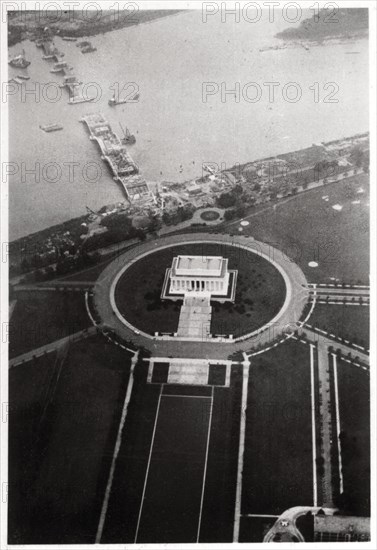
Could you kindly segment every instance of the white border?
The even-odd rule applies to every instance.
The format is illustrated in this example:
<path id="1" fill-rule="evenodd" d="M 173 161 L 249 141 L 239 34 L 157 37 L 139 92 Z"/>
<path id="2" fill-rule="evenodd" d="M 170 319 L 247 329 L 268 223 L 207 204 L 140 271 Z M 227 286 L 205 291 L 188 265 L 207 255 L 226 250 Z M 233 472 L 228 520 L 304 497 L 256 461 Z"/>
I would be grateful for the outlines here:
<path id="1" fill-rule="evenodd" d="M 371 203 L 370 218 L 371 244 L 370 248 L 371 274 L 371 335 L 377 334 L 376 317 L 376 209 L 376 142 L 376 5 L 375 0 L 337 0 L 336 5 L 343 8 L 362 7 L 369 8 L 370 20 L 369 51 L 370 81 L 369 85 L 370 97 L 370 123 L 369 127 L 371 143 Z M 263 544 L 213 544 L 135 545 L 116 544 L 108 545 L 32 545 L 25 546 L 17 545 L 7 545 L 6 538 L 7 516 L 7 507 L 3 500 L 3 489 L 7 479 L 7 423 L 2 417 L 1 428 L 0 478 L 2 491 L 0 522 L 0 550 L 8 548 L 32 548 L 36 550 L 47 548 L 63 549 L 108 548 L 114 550 L 132 548 L 166 548 L 183 549 L 194 548 L 198 550 L 209 548 L 219 550 L 234 548 L 262 548 Z M 1 183 L 1 244 L 2 248 L 1 267 L 1 299 L 0 303 L 2 338 L 8 322 L 8 265 L 4 255 L 8 240 L 8 187 L 6 183 Z M 376 494 L 376 470 L 373 466 L 376 462 L 376 369 L 371 367 L 371 434 L 371 462 L 372 468 L 371 487 L 371 506 L 372 512 L 377 509 Z M 371 535 L 372 539 L 370 543 L 305 543 L 305 547 L 325 549 L 343 548 L 376 549 L 376 516 L 371 518 Z M 136 3 L 144 9 L 201 9 L 202 3 L 196 0 L 189 2 L 167 1 L 140 1 Z M 8 401 L 8 378 L 7 374 L 8 354 L 7 346 L 1 342 L 1 391 L 2 415 Z M 6 106 L 2 101 L 1 108 L 2 121 L 1 130 L 1 162 L 6 162 L 8 158 L 8 114 Z M 2 82 L 7 80 L 7 35 L 6 22 L 1 18 L 1 66 Z M 36 3 L 27 0 L 8 2 L 14 6 L 22 4 L 27 9 L 33 9 Z M 376 339 L 371 337 L 371 363 L 375 366 L 376 350 Z M 302 8 L 307 9 L 315 2 L 310 0 L 295 0 Z M 96 2 L 104 9 L 108 9 L 114 3 L 100 1 Z M 291 544 L 279 543 L 279 548 L 292 548 Z M 40 0 L 38 4 L 42 7 L 51 3 L 45 0 Z M 225 2 L 229 9 L 234 6 L 234 2 Z M 327 3 L 322 0 L 318 2 L 321 7 Z M 262 6 L 264 0 L 255 2 Z M 79 8 L 86 3 L 81 1 Z M 288 3 L 280 1 L 281 6 Z"/>

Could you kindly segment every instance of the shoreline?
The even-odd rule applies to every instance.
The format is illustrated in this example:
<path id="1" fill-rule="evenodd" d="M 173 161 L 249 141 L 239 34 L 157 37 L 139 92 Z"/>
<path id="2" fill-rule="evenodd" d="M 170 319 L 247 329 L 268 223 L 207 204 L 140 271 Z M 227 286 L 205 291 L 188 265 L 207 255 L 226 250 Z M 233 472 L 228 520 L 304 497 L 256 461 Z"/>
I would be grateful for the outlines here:
<path id="1" fill-rule="evenodd" d="M 206 193 L 207 201 L 205 207 L 210 209 L 219 204 L 219 198 L 227 197 L 245 185 L 242 211 L 234 204 L 224 208 L 224 216 L 214 228 L 204 223 L 195 223 L 193 217 L 196 211 L 204 208 L 193 203 L 190 211 L 169 221 L 163 208 L 156 205 L 154 209 L 145 212 L 144 216 L 148 223 L 142 229 L 134 225 L 134 219 L 140 217 L 140 208 L 131 205 L 130 210 L 121 203 L 118 209 L 108 211 L 108 207 L 102 207 L 99 211 L 77 217 L 9 242 L 10 272 L 11 281 L 38 276 L 40 280 L 46 280 L 58 274 L 73 272 L 82 267 L 93 265 L 109 253 L 155 237 L 186 230 L 195 231 L 205 226 L 214 230 L 234 224 L 239 219 L 248 218 L 271 207 L 275 209 L 279 204 L 312 190 L 369 172 L 364 150 L 369 158 L 369 132 L 352 136 L 332 141 L 271 158 L 251 162 L 245 165 L 238 165 L 216 175 L 219 179 L 233 181 L 221 195 Z M 264 166 L 266 160 L 285 164 L 295 162 L 305 166 L 305 173 L 313 172 L 310 181 L 285 182 L 281 173 L 271 181 L 265 181 Z M 351 162 L 337 164 L 337 174 L 331 177 L 325 173 L 316 172 L 314 166 L 323 165 L 332 165 L 329 159 L 338 157 L 340 161 L 350 158 Z M 255 183 L 244 178 L 245 169 L 254 168 L 262 170 L 257 183 L 258 191 L 254 189 Z M 364 160 L 357 162 L 349 155 L 355 147 L 359 149 Z M 196 185 L 203 179 L 203 192 L 208 176 L 195 179 Z"/>
<path id="2" fill-rule="evenodd" d="M 52 25 L 47 18 L 44 25 L 41 19 L 39 23 L 33 18 L 27 21 L 22 22 L 22 18 L 27 17 L 28 11 L 14 18 L 21 17 L 21 21 L 15 24 L 13 18 L 9 16 L 8 23 L 8 47 L 14 46 L 28 39 L 36 39 L 43 31 L 43 26 L 47 25 L 52 36 L 61 36 L 73 38 L 80 38 L 91 37 L 128 27 L 146 24 L 162 18 L 178 15 L 189 10 L 179 9 L 166 9 L 162 10 L 141 10 L 132 18 L 116 21 L 114 21 L 114 16 L 108 12 L 103 12 L 103 17 L 104 21 L 90 24 L 81 20 L 81 25 L 76 18 L 75 22 L 63 21 Z"/>
<path id="3" fill-rule="evenodd" d="M 223 171 L 226 173 L 231 173 L 236 174 L 245 171 L 248 167 L 261 165 L 265 163 L 277 162 L 287 160 L 294 155 L 302 155 L 304 151 L 308 151 L 311 147 L 304 148 L 277 155 L 248 161 L 244 163 L 232 166 Z M 43 234 L 64 229 L 70 225 L 84 222 L 89 215 L 83 212 L 83 214 L 66 220 L 26 234 L 10 241 L 13 246 L 25 240 L 36 238 Z M 335 146 L 344 142 L 348 142 L 360 137 L 369 136 L 369 131 L 365 131 L 326 142 L 321 142 L 317 147 Z M 183 182 L 163 181 L 159 183 L 171 186 L 182 186 L 187 185 L 193 181 L 198 181 L 204 176 L 198 176 Z M 98 209 L 96 213 L 105 212 L 109 204 L 104 204 Z"/>
<path id="4" fill-rule="evenodd" d="M 263 163 L 277 161 L 284 161 L 284 159 L 304 152 L 312 148 L 308 147 L 297 150 L 291 151 L 287 153 L 277 155 L 248 161 L 248 162 L 232 166 L 226 169 L 224 172 L 229 173 L 235 173 L 244 171 L 247 167 L 259 165 Z M 88 214 L 81 214 L 83 215 L 68 219 L 63 222 L 49 226 L 40 230 L 26 234 L 26 235 L 10 241 L 10 245 L 14 245 L 22 241 L 47 233 L 61 229 L 66 229 L 66 226 L 76 223 L 82 223 L 88 216 Z M 326 142 L 321 142 L 320 146 L 335 146 L 344 142 L 350 141 L 360 137 L 369 136 L 369 131 L 365 131 L 349 136 L 344 137 Z M 186 185 L 191 181 L 200 179 L 204 176 L 199 176 L 185 182 L 169 182 L 170 185 Z M 98 209 L 98 213 L 101 211 L 105 211 L 108 205 L 104 205 Z"/>

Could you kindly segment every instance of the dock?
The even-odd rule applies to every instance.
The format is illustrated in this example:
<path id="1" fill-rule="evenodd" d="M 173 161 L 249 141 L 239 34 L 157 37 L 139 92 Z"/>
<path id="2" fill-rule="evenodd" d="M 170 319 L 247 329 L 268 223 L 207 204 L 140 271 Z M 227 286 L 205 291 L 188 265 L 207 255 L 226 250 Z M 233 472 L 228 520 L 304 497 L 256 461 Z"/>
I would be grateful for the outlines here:
<path id="1" fill-rule="evenodd" d="M 55 74 L 60 73 L 63 77 L 63 83 L 59 85 L 62 88 L 67 88 L 69 97 L 68 102 L 69 105 L 73 105 L 93 101 L 95 97 L 86 97 L 79 91 L 78 87 L 82 84 L 72 72 L 73 68 L 67 62 L 62 60 L 65 54 L 56 48 L 53 41 L 49 39 L 38 39 L 36 42 L 36 46 L 42 48 L 43 52 L 42 58 L 46 60 L 51 60 L 55 61 L 54 65 L 50 72 Z"/>
<path id="2" fill-rule="evenodd" d="M 133 175 L 138 174 L 139 168 L 129 153 L 126 146 L 122 142 L 120 138 L 114 133 L 109 124 L 102 114 L 88 114 L 80 119 L 80 122 L 85 123 L 89 131 L 90 139 L 97 142 L 101 152 L 101 158 L 108 164 L 114 179 L 122 185 L 128 199 L 130 199 L 127 189 L 128 178 Z"/>
<path id="3" fill-rule="evenodd" d="M 43 54 L 42 58 L 46 60 L 50 60 L 49 59 L 53 60 L 57 62 L 61 61 L 61 58 L 64 57 L 64 53 L 60 52 L 55 46 L 53 42 L 49 41 L 42 41 L 40 45 L 38 44 L 37 43 L 37 47 L 41 47 L 43 50 Z"/>

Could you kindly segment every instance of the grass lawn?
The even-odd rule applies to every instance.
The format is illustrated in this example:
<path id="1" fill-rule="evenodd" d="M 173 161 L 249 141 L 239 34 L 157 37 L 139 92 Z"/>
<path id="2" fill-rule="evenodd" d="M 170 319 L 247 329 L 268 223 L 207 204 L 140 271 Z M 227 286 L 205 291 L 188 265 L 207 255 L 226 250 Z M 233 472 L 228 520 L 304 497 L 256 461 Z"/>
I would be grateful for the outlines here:
<path id="1" fill-rule="evenodd" d="M 232 366 L 230 388 L 215 387 L 210 437 L 206 479 L 200 537 L 200 542 L 215 543 L 232 542 L 236 487 L 238 456 L 239 428 L 241 409 L 242 375 L 242 366 Z"/>
<path id="2" fill-rule="evenodd" d="M 91 325 L 85 307 L 84 294 L 76 292 L 39 291 L 37 292 L 26 292 L 18 293 L 16 305 L 10 323 L 10 335 L 9 356 L 14 357 L 84 329 Z"/>
<path id="3" fill-rule="evenodd" d="M 135 380 L 131 399 L 123 432 L 123 438 L 118 457 L 109 504 L 108 511 L 101 542 L 103 544 L 113 544 L 117 543 L 132 544 L 134 540 L 148 460 L 160 390 L 160 384 L 145 384 L 149 365 L 145 362 L 140 362 L 135 368 Z"/>
<path id="4" fill-rule="evenodd" d="M 334 277 L 346 282 L 355 282 L 359 280 L 366 284 L 369 283 L 369 201 L 368 188 L 369 176 L 362 174 L 337 183 L 332 183 L 326 186 L 301 194 L 286 202 L 281 201 L 277 206 L 248 219 L 250 225 L 243 230 L 243 234 L 249 234 L 264 242 L 270 242 L 289 256 L 301 267 L 310 282 L 329 282 L 329 277 Z M 318 268 L 310 268 L 307 263 L 313 259 L 319 263 Z M 236 232 L 240 222 L 237 222 L 228 228 Z M 344 206 L 340 212 L 331 207 L 336 204 Z M 357 190 L 361 187 L 365 190 L 364 194 L 358 194 Z M 328 195 L 328 202 L 321 198 Z M 361 204 L 353 204 L 358 199 Z"/>
<path id="5" fill-rule="evenodd" d="M 114 256 L 111 259 L 104 261 L 99 264 L 71 274 L 69 276 L 59 277 L 58 280 L 67 281 L 81 281 L 88 282 L 86 281 L 94 282 L 98 278 L 101 273 L 107 266 L 110 262 L 114 260 Z"/>
<path id="6" fill-rule="evenodd" d="M 175 332 L 178 326 L 181 302 L 161 301 L 160 297 L 166 269 L 170 267 L 174 256 L 181 254 L 210 255 L 222 255 L 229 259 L 228 268 L 238 270 L 235 304 L 213 302 L 211 332 L 215 334 L 229 333 L 237 335 L 254 330 L 269 321 L 282 307 L 285 297 L 285 283 L 279 272 L 265 259 L 240 248 L 209 243 L 188 245 L 181 245 L 151 254 L 132 265 L 123 275 L 116 286 L 115 295 L 118 307 L 128 321 L 138 328 L 153 335 L 155 331 L 164 332 Z"/>
<path id="7" fill-rule="evenodd" d="M 88 544 L 94 542 L 101 507 L 127 384 L 130 364 L 130 355 L 120 349 L 107 343 L 103 337 L 97 336 L 70 345 L 67 356 L 50 354 L 40 360 L 47 361 L 47 365 L 37 373 L 37 367 L 27 365 L 10 369 L 10 487 L 9 514 L 9 542 L 15 544 L 70 544 L 75 543 Z M 26 488 L 25 493 L 19 493 Z"/>
<path id="8" fill-rule="evenodd" d="M 342 460 L 342 466 L 344 485 L 344 492 L 342 503 L 348 513 L 355 515 L 370 516 L 370 379 L 368 374 L 361 369 L 342 361 L 338 361 L 338 377 Z"/>
<path id="9" fill-rule="evenodd" d="M 200 218 L 201 218 L 205 221 L 212 221 L 216 220 L 220 217 L 220 213 L 216 211 L 212 210 L 206 210 L 200 213 Z"/>
<path id="10" fill-rule="evenodd" d="M 196 542 L 201 503 L 202 486 L 206 459 L 207 439 L 210 419 L 211 397 L 199 399 L 193 397 L 171 396 L 162 395 L 160 401 L 151 457 L 137 539 L 138 543 L 159 543 Z"/>
<path id="11" fill-rule="evenodd" d="M 162 397 L 167 402 L 177 400 L 179 405 L 186 401 L 198 403 L 200 410 L 193 420 L 184 407 L 179 406 L 169 421 L 169 414 L 161 425 L 162 416 L 158 422 L 152 463 L 154 468 L 165 465 L 159 476 L 152 475 L 151 482 L 164 484 L 148 496 L 148 484 L 138 540 L 156 542 L 169 539 L 169 533 L 175 532 L 175 540 L 185 541 L 194 536 L 193 526 L 198 521 L 197 483 L 189 473 L 199 466 L 203 475 L 203 456 L 190 444 L 192 431 L 202 433 L 209 421 L 208 399 L 203 399 L 183 396 L 211 396 L 211 388 L 170 385 L 164 386 L 163 395 L 178 395 L 182 397 Z M 160 389 L 159 384 L 146 384 L 147 363 L 137 365 L 137 374 L 125 427 L 123 440 L 118 459 L 102 543 L 133 543 L 134 539 L 147 467 Z M 200 542 L 219 542 L 232 540 L 237 469 L 242 370 L 238 367 L 232 369 L 230 388 L 214 388 L 214 397 L 200 537 Z M 166 446 L 181 439 L 190 449 L 181 456 L 178 448 L 157 452 L 163 436 Z M 181 489 L 179 494 L 175 494 L 175 485 L 171 486 L 170 471 L 175 475 Z M 176 511 L 185 500 L 188 508 L 179 518 L 175 518 Z M 183 479 L 175 467 L 182 460 L 180 468 L 188 474 Z M 170 494 L 174 494 L 176 506 L 167 513 L 171 503 Z M 176 418 L 181 425 L 181 435 L 175 428 Z M 156 499 L 160 499 L 161 503 L 151 508 Z M 195 494 L 190 490 L 195 483 Z M 172 429 L 168 428 L 169 422 L 173 422 Z"/>
<path id="12" fill-rule="evenodd" d="M 277 518 L 269 516 L 271 517 L 242 517 L 240 524 L 240 531 L 239 542 L 245 542 L 254 543 L 263 542 L 264 537 L 275 522 Z"/>
<path id="13" fill-rule="evenodd" d="M 36 459 L 34 455 L 35 437 L 48 394 L 48 388 L 53 378 L 56 353 L 55 352 L 35 359 L 24 365 L 9 370 L 9 514 L 8 519 L 9 543 L 17 544 L 26 543 L 25 537 L 30 519 L 30 512 L 26 505 L 34 480 L 35 472 L 33 467 Z"/>
<path id="14" fill-rule="evenodd" d="M 320 328 L 357 344 L 369 347 L 369 307 L 363 306 L 329 305 L 321 304 L 317 304 L 308 322 L 312 326 Z"/>
<path id="15" fill-rule="evenodd" d="M 294 505 L 313 505 L 312 462 L 310 375 L 310 363 L 309 346 L 290 341 L 251 360 L 246 427 L 245 452 L 244 460 L 242 512 L 256 514 L 277 514 Z"/>

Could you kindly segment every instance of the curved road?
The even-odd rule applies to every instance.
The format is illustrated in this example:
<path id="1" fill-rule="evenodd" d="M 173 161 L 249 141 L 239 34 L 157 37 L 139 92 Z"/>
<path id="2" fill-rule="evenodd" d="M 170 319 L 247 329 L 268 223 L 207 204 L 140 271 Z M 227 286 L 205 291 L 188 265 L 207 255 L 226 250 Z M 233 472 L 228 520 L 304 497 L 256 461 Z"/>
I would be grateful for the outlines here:
<path id="1" fill-rule="evenodd" d="M 275 523 L 265 536 L 263 542 L 265 543 L 274 542 L 274 537 L 277 535 L 288 537 L 293 541 L 300 542 L 306 542 L 302 534 L 296 526 L 296 522 L 299 517 L 310 512 L 315 515 L 321 510 L 327 515 L 333 515 L 338 510 L 334 508 L 307 506 L 298 506 L 289 509 L 283 512 L 276 521 Z"/>
<path id="2" fill-rule="evenodd" d="M 154 356 L 217 359 L 223 359 L 238 351 L 250 351 L 253 347 L 270 343 L 287 330 L 294 330 L 309 296 L 306 279 L 301 269 L 281 252 L 268 244 L 256 241 L 252 237 L 236 236 L 221 234 L 197 233 L 162 237 L 153 241 L 149 241 L 127 251 L 114 260 L 101 274 L 94 288 L 94 303 L 104 326 L 110 328 L 123 339 L 132 343 L 137 346 L 142 346 L 151 351 Z M 113 290 L 121 272 L 145 255 L 161 249 L 189 243 L 207 242 L 238 247 L 241 255 L 243 249 L 264 257 L 274 265 L 283 275 L 287 289 L 287 296 L 283 307 L 275 318 L 261 329 L 252 334 L 246 339 L 242 337 L 231 342 L 222 342 L 207 340 L 194 341 L 172 338 L 168 340 L 155 338 L 132 327 L 118 312 L 113 297 Z"/>

